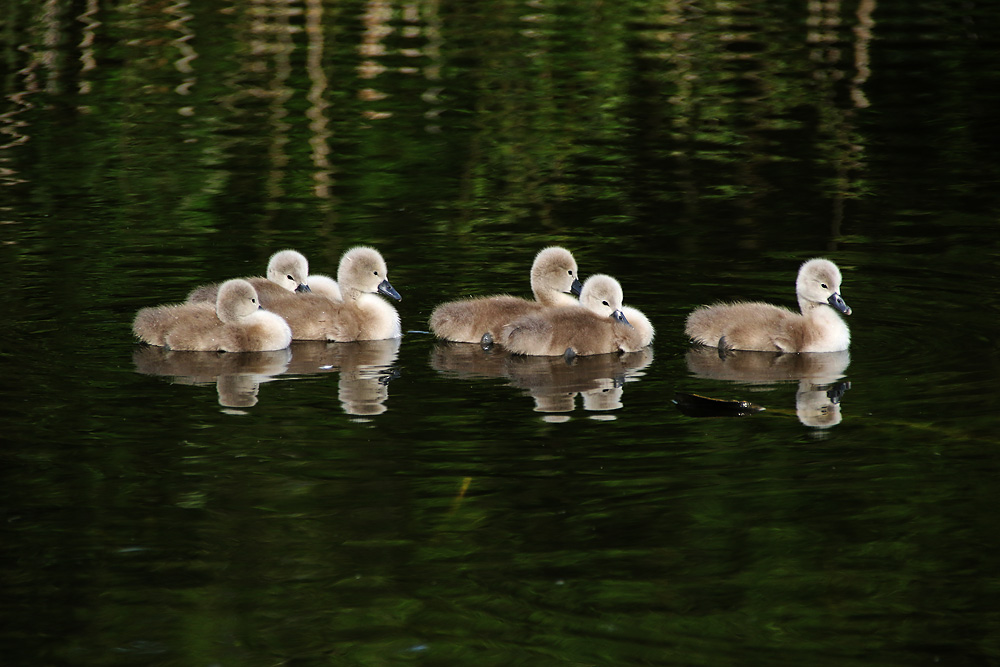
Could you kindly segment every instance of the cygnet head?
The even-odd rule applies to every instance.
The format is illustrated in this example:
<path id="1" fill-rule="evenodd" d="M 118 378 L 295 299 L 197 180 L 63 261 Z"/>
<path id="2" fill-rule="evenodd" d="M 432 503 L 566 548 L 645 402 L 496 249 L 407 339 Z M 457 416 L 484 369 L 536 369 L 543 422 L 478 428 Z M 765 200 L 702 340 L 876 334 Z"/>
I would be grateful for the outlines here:
<path id="1" fill-rule="evenodd" d="M 846 315 L 850 315 L 852 311 L 840 295 L 841 275 L 839 268 L 833 263 L 825 259 L 817 258 L 805 262 L 800 268 L 796 283 L 796 290 L 800 303 L 805 311 L 805 303 L 828 305 Z"/>
<path id="2" fill-rule="evenodd" d="M 245 280 L 239 279 L 234 279 L 223 283 L 218 292 L 216 303 L 216 311 L 220 320 L 225 323 L 235 322 L 252 314 L 260 308 L 258 296 L 255 287 Z"/>
<path id="3" fill-rule="evenodd" d="M 401 296 L 388 281 L 386 264 L 380 253 L 372 247 L 359 246 L 352 249 L 344 254 L 338 268 L 337 281 L 345 298 L 356 298 L 363 293 L 379 293 L 397 300 L 401 300 Z"/>
<path id="4" fill-rule="evenodd" d="M 308 284 L 308 263 L 305 257 L 297 251 L 288 249 L 277 252 L 269 260 L 267 270 L 267 278 L 271 281 L 290 291 L 306 292 L 310 291 Z"/>
<path id="5" fill-rule="evenodd" d="M 623 291 L 618 281 L 610 276 L 600 274 L 596 274 L 589 277 L 582 287 L 580 298 L 581 304 L 598 315 L 609 317 L 618 322 L 631 326 L 622 311 L 623 297 Z"/>
<path id="6" fill-rule="evenodd" d="M 578 278 L 578 271 L 577 264 L 571 253 L 562 247 L 552 246 L 541 250 L 536 256 L 531 269 L 531 284 L 537 300 L 539 291 L 550 290 L 580 296 L 582 285 Z"/>

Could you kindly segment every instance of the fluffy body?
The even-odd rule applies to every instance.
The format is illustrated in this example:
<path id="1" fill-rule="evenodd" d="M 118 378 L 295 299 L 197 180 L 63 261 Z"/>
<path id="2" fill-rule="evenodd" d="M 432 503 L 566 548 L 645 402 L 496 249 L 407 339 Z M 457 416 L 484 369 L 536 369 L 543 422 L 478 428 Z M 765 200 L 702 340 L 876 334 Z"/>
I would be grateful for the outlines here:
<path id="1" fill-rule="evenodd" d="M 224 282 L 218 291 L 216 303 L 203 302 L 168 305 L 141 309 L 133 322 L 133 331 L 139 339 L 153 345 L 164 346 L 174 350 L 248 352 L 279 350 L 288 347 L 292 339 L 291 331 L 284 319 L 273 313 L 260 309 L 256 292 L 250 283 L 241 279 Z"/>
<path id="2" fill-rule="evenodd" d="M 598 274 L 591 277 L 584 283 L 579 303 L 584 307 L 556 307 L 529 314 L 514 321 L 504 327 L 499 341 L 513 353 L 537 356 L 550 356 L 563 355 L 570 351 L 576 355 L 584 356 L 617 352 L 635 352 L 649 345 L 654 337 L 653 327 L 638 309 L 622 306 L 623 294 L 620 284 L 609 276 Z"/>
<path id="3" fill-rule="evenodd" d="M 685 332 L 693 342 L 726 350 L 775 351 L 790 353 L 807 352 L 834 352 L 848 349 L 850 342 L 850 331 L 837 311 L 848 315 L 852 312 L 840 296 L 841 274 L 836 265 L 826 259 L 813 259 L 804 263 L 799 271 L 795 287 L 801 313 L 765 303 L 753 302 L 721 303 L 697 308 L 687 318 Z"/>
<path id="4" fill-rule="evenodd" d="M 563 248 L 554 246 L 543 249 L 535 256 L 531 271 L 531 285 L 535 301 L 507 295 L 501 295 L 452 301 L 441 304 L 435 308 L 430 317 L 430 330 L 439 338 L 459 342 L 479 342 L 487 332 L 494 340 L 498 340 L 505 325 L 523 316 L 538 312 L 545 308 L 560 306 L 578 306 L 579 302 L 569 293 L 580 291 L 577 265 L 571 253 Z"/>
<path id="5" fill-rule="evenodd" d="M 308 277 L 310 292 L 323 296 L 333 301 L 338 302 L 343 300 L 343 294 L 337 282 L 328 276 L 320 274 L 310 274 Z"/>

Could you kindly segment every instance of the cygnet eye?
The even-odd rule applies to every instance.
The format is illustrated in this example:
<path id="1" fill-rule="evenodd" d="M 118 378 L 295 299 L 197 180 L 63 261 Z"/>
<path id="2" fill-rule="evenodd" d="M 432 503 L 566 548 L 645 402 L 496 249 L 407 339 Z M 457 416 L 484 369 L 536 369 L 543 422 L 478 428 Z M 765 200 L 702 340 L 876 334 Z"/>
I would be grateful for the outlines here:
<path id="1" fill-rule="evenodd" d="M 294 280 L 293 276 L 289 274 L 285 276 L 290 280 L 294 281 Z"/>
<path id="2" fill-rule="evenodd" d="M 379 274 L 377 270 L 372 273 L 376 276 L 380 275 Z"/>
<path id="3" fill-rule="evenodd" d="M 821 287 L 824 289 L 829 289 L 827 284 L 825 283 L 821 283 Z"/>
<path id="4" fill-rule="evenodd" d="M 573 270 L 568 270 L 568 275 L 572 276 L 573 274 Z"/>
<path id="5" fill-rule="evenodd" d="M 251 302 L 256 304 L 257 302 L 258 301 L 254 298 L 251 298 Z"/>
<path id="6" fill-rule="evenodd" d="M 602 304 L 606 306 L 610 307 L 610 304 L 605 300 L 606 301 L 602 301 Z"/>

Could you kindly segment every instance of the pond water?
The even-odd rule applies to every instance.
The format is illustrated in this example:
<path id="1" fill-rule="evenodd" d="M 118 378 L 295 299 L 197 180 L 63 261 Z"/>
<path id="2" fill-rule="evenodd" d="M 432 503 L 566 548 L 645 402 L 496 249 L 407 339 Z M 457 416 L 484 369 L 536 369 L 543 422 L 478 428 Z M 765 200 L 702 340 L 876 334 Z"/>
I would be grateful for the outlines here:
<path id="1" fill-rule="evenodd" d="M 1000 483 L 1000 123 L 1000 5 L 869 0 L 792 3 L 344 1 L 122 3 L 8 0 L 0 24 L 0 427 L 3 431 L 0 647 L 5 665 L 635 664 L 731 665 L 982 665 L 1000 662 Z M 270 253 L 289 246 L 306 253 L 315 272 L 333 274 L 342 252 L 359 243 L 380 248 L 399 293 L 403 339 L 349 344 L 297 343 L 284 352 L 241 355 L 169 352 L 136 344 L 129 327 L 138 308 L 181 300 L 196 285 L 263 271 Z M 527 292 L 533 254 L 554 243 L 573 251 L 583 276 L 609 272 L 658 330 L 652 348 L 631 355 L 544 360 L 433 340 L 426 321 L 435 304 L 461 296 Z M 687 345 L 683 317 L 698 304 L 725 299 L 757 299 L 792 306 L 797 265 L 818 255 L 841 266 L 852 334 L 850 352 L 821 355 L 746 354 L 724 361 Z M 712 399 L 758 406 L 736 413 L 698 411 Z"/>

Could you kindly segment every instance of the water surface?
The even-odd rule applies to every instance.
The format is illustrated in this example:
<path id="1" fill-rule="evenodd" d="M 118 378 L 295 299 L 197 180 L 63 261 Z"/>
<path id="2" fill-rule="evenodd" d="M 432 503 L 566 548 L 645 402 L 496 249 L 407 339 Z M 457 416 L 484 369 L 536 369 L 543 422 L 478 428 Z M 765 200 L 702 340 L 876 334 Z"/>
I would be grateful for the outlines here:
<path id="1" fill-rule="evenodd" d="M 863 0 L 749 8 L 727 4 L 353 2 L 104 4 L 13 1 L 0 22 L 0 309 L 0 424 L 4 428 L 1 647 L 10 664 L 123 665 L 428 664 L 982 665 L 1000 661 L 996 508 L 1000 467 L 998 155 L 998 9 Z M 342 252 L 363 242 L 385 255 L 406 334 L 398 341 L 348 344 L 296 343 L 287 351 L 254 355 L 175 353 L 135 344 L 129 324 L 140 307 L 181 300 L 197 284 L 262 273 L 269 254 L 287 246 L 306 252 L 314 272 L 333 274 Z M 572 249 L 583 276 L 609 272 L 658 330 L 652 349 L 620 357 L 529 359 L 435 340 L 426 331 L 430 309 L 446 299 L 501 292 L 527 295 L 530 259 L 550 243 Z M 722 299 L 760 299 L 791 307 L 797 266 L 818 255 L 841 266 L 853 340 L 849 353 L 821 356 L 742 355 L 730 364 L 686 344 L 682 318 L 696 305 Z M 678 393 L 753 403 L 765 410 L 743 416 L 693 417 L 674 404 Z"/>

